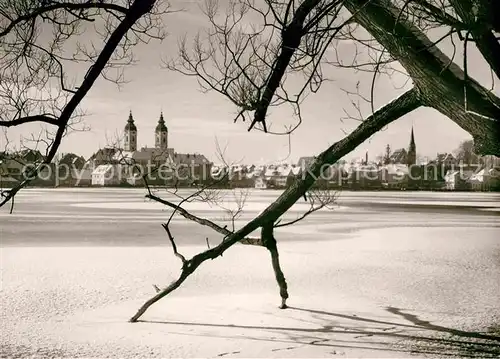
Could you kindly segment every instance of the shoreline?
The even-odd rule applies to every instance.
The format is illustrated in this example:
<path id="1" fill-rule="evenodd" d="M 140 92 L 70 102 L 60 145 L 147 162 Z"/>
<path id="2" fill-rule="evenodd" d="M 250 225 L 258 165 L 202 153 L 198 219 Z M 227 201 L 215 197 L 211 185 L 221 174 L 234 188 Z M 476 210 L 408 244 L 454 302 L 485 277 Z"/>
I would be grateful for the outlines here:
<path id="1" fill-rule="evenodd" d="M 375 193 L 380 192 L 394 192 L 398 193 L 403 192 L 418 192 L 441 193 L 485 193 L 500 194 L 500 190 L 489 190 L 489 191 L 465 189 L 412 189 L 390 188 L 376 188 L 378 189 L 362 188 L 357 189 L 342 187 L 333 187 L 328 189 L 329 191 L 348 192 L 356 193 L 361 192 Z M 42 189 L 53 190 L 67 190 L 71 189 L 78 190 L 110 190 L 114 191 L 119 190 L 145 190 L 145 186 L 94 186 L 90 185 L 88 186 L 27 186 L 23 187 L 23 190 L 31 189 L 38 190 Z M 281 188 L 267 188 L 245 187 L 230 187 L 226 188 L 214 188 L 214 190 L 252 190 L 262 192 L 284 191 L 287 187 Z M 168 189 L 173 190 L 174 188 L 162 186 L 150 186 L 151 189 Z M 186 186 L 184 187 L 178 187 L 177 190 L 196 190 L 196 188 Z M 2 190 L 9 190 L 13 187 L 3 187 Z"/>
<path id="2" fill-rule="evenodd" d="M 166 222 L 172 212 L 158 204 L 145 202 L 138 191 L 72 191 L 29 190 L 23 192 L 15 202 L 14 212 L 10 214 L 8 210 L 0 211 L 0 225 L 2 232 L 1 247 L 29 246 L 74 246 L 80 244 L 84 246 L 163 246 L 169 243 L 160 224 Z M 356 233 L 358 229 L 369 228 L 375 231 L 379 228 L 452 227 L 458 232 L 467 227 L 477 228 L 488 227 L 499 228 L 500 196 L 488 194 L 447 194 L 395 195 L 388 193 L 378 194 L 366 193 L 340 193 L 337 205 L 331 210 L 320 210 L 293 226 L 280 228 L 277 239 L 280 243 L 304 241 L 308 238 L 319 238 L 327 241 L 331 238 L 343 237 Z M 189 246 L 204 242 L 207 237 L 212 245 L 219 242 L 221 236 L 210 229 L 191 222 L 180 216 L 175 216 L 172 221 L 172 231 L 181 243 Z M 251 192 L 248 197 L 240 217 L 234 222 L 237 229 L 256 217 L 280 192 Z M 191 203 L 186 205 L 186 209 L 194 214 L 211 220 L 221 225 L 231 225 L 226 212 L 217 206 L 211 207 L 204 203 Z M 282 217 L 283 221 L 294 220 L 310 207 L 305 202 L 298 202 Z M 229 192 L 225 199 L 233 198 Z M 229 202 L 224 207 L 233 207 Z M 260 235 L 258 230 L 251 235 Z"/>

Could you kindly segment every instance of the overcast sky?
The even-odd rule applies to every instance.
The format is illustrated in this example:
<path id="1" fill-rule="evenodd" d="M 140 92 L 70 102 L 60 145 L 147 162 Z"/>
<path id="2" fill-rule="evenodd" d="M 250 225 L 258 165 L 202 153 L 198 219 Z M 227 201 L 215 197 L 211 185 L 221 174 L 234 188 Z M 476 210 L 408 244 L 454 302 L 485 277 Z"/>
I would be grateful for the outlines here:
<path id="1" fill-rule="evenodd" d="M 337 71 L 329 73 L 335 80 L 324 85 L 319 93 L 309 96 L 302 107 L 303 123 L 291 137 L 291 149 L 288 137 L 268 135 L 258 131 L 247 132 L 248 123 L 233 123 L 236 108 L 221 96 L 214 93 L 203 94 L 195 78 L 183 76 L 160 67 L 162 57 L 176 57 L 178 37 L 187 32 L 191 33 L 205 24 L 204 16 L 193 5 L 187 11 L 168 15 L 166 21 L 170 35 L 163 43 L 155 42 L 137 49 L 138 64 L 125 70 L 128 81 L 121 91 L 114 85 L 100 79 L 81 105 L 90 114 L 85 120 L 91 131 L 74 133 L 65 139 L 60 152 L 74 152 L 88 157 L 99 148 L 109 144 L 110 139 L 123 130 L 130 110 L 132 110 L 138 131 L 138 146 L 154 146 L 154 129 L 162 110 L 169 132 L 169 146 L 182 153 L 203 153 L 211 160 L 216 160 L 216 138 L 223 147 L 227 145 L 227 160 L 248 163 L 282 161 L 296 161 L 299 157 L 317 154 L 355 128 L 360 123 L 352 120 L 343 122 L 339 119 L 345 115 L 344 110 L 353 111 L 341 88 L 353 88 L 358 80 L 370 81 L 371 76 L 359 77 L 350 70 Z M 422 108 L 395 122 L 363 144 L 347 157 L 363 156 L 367 150 L 371 158 L 383 153 L 387 143 L 394 149 L 408 146 L 412 125 L 414 128 L 418 155 L 434 157 L 437 152 L 452 152 L 462 140 L 469 139 L 469 135 L 454 123 L 434 110 Z M 405 79 L 401 76 L 393 79 L 380 78 L 375 89 L 375 101 L 378 106 L 397 96 L 401 91 L 394 88 L 402 85 Z M 483 83 L 491 83 L 489 72 L 476 54 L 468 63 L 475 63 L 468 71 Z M 276 131 L 290 121 L 289 111 L 274 108 L 269 114 L 269 120 Z M 347 45 L 344 50 L 347 57 L 351 50 Z"/>

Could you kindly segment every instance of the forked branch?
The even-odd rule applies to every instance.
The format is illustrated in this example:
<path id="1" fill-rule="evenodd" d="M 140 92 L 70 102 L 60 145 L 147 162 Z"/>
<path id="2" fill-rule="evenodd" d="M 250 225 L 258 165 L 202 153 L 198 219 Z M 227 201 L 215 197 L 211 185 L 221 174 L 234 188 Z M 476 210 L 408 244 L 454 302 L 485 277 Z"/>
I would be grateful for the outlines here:
<path id="1" fill-rule="evenodd" d="M 255 218 L 234 233 L 230 233 L 221 243 L 214 247 L 197 254 L 185 262 L 177 280 L 143 304 L 136 314 L 129 321 L 136 322 L 146 311 L 152 305 L 176 289 L 205 261 L 219 257 L 229 248 L 240 241 L 254 231 L 275 222 L 299 200 L 309 189 L 314 183 L 320 174 L 325 164 L 333 164 L 374 134 L 395 120 L 421 106 L 418 89 L 413 88 L 377 111 L 350 134 L 342 140 L 337 142 L 328 148 L 318 156 L 303 178 L 299 179 L 284 191 L 282 195 Z"/>
<path id="2" fill-rule="evenodd" d="M 315 190 L 308 191 L 305 197 L 310 204 L 310 208 L 295 219 L 286 222 L 282 222 L 279 220 L 274 224 L 274 228 L 289 226 L 297 223 L 309 216 L 313 213 L 326 208 L 331 208 L 336 202 L 337 197 L 337 193 L 328 190 L 324 190 L 314 189 Z"/>

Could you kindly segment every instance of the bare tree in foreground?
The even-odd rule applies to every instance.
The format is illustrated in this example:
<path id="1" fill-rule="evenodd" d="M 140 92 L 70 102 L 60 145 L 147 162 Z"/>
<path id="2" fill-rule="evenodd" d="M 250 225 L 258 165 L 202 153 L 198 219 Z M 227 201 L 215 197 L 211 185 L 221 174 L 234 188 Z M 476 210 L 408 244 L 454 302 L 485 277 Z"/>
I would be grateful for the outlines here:
<path id="1" fill-rule="evenodd" d="M 266 120 L 269 107 L 287 103 L 292 105 L 298 118 L 297 124 L 286 129 L 285 133 L 290 133 L 302 123 L 300 103 L 307 90 L 317 92 L 323 81 L 322 65 L 329 62 L 326 54 L 332 42 L 339 37 L 357 42 L 367 48 L 378 50 L 379 56 L 371 63 L 375 78 L 385 64 L 398 61 L 413 83 L 413 87 L 369 116 L 351 133 L 319 154 L 306 173 L 260 214 L 237 231 L 231 232 L 189 214 L 178 207 L 174 207 L 187 218 L 212 228 L 225 236 L 221 243 L 187 260 L 181 255 L 183 266 L 179 278 L 146 302 L 130 320 L 135 323 L 144 313 L 148 307 L 174 290 L 207 259 L 214 259 L 234 244 L 245 239 L 254 230 L 261 228 L 261 243 L 269 249 L 272 256 L 277 244 L 272 231 L 281 216 L 305 194 L 323 172 L 324 166 L 333 164 L 390 123 L 422 106 L 431 107 L 444 114 L 474 137 L 476 153 L 500 155 L 500 99 L 490 91 L 467 75 L 467 50 L 464 51 L 464 70 L 436 46 L 443 39 L 433 42 L 424 33 L 443 26 L 447 31 L 446 37 L 465 32 L 463 39 L 465 50 L 469 41 L 474 41 L 491 69 L 493 76 L 500 76 L 498 64 L 500 57 L 491 56 L 500 49 L 494 31 L 499 29 L 491 18 L 483 17 L 487 1 L 452 0 L 448 3 L 437 1 L 360 0 L 328 1 L 311 0 L 297 1 L 267 1 L 260 3 L 242 0 L 232 1 L 228 11 L 221 16 L 214 1 L 207 1 L 206 11 L 211 27 L 206 38 L 196 37 L 192 51 L 186 41 L 181 42 L 179 61 L 167 63 L 167 67 L 189 76 L 197 77 L 206 90 L 215 91 L 228 98 L 239 110 L 236 119 L 250 120 L 249 130 L 256 128 L 270 133 Z M 286 77 L 297 73 L 306 74 L 304 86 L 292 95 L 286 86 Z M 286 309 L 287 287 L 276 256 L 272 261 L 277 263 L 276 277 L 281 289 L 282 307 Z M 249 26 L 244 20 L 253 12 L 263 16 L 260 24 Z M 360 39 L 359 25 L 373 37 L 368 41 Z M 467 6 L 475 5 L 477 16 L 471 20 Z M 351 66 L 359 71 L 366 63 Z M 169 232 L 174 251 L 177 255 L 175 244 Z"/>
<path id="2" fill-rule="evenodd" d="M 236 208 L 226 208 L 220 190 L 210 188 L 223 178 L 210 182 L 199 188 L 190 195 L 182 196 L 176 188 L 166 191 L 180 199 L 178 203 L 164 199 L 156 193 L 146 183 L 147 193 L 146 198 L 164 205 L 173 210 L 170 215 L 168 221 L 162 225 L 166 232 L 175 256 L 181 260 L 182 266 L 180 276 L 166 287 L 162 289 L 154 285 L 157 294 L 147 301 L 129 321 L 134 322 L 140 318 L 150 306 L 179 287 L 198 267 L 202 263 L 209 259 L 214 259 L 219 256 L 236 241 L 229 242 L 235 233 L 235 221 L 244 209 L 247 193 L 233 190 L 232 194 Z M 281 302 L 280 308 L 287 308 L 286 300 L 289 298 L 287 283 L 279 261 L 279 254 L 274 233 L 275 228 L 292 225 L 302 220 L 311 214 L 324 208 L 331 208 L 336 199 L 336 194 L 327 190 L 309 190 L 308 195 L 309 209 L 293 220 L 268 222 L 262 226 L 260 237 L 248 237 L 252 230 L 247 232 L 238 242 L 245 244 L 265 247 L 270 253 L 272 266 L 280 292 Z M 222 237 L 221 242 L 211 249 L 208 237 L 206 241 L 208 249 L 196 255 L 192 259 L 187 259 L 178 251 L 176 242 L 170 228 L 170 222 L 175 215 L 179 215 L 189 220 L 212 229 Z M 228 229 L 228 225 L 222 226 L 210 220 L 194 215 L 182 207 L 185 203 L 194 202 L 208 203 L 218 206 L 227 213 L 232 229 Z"/>

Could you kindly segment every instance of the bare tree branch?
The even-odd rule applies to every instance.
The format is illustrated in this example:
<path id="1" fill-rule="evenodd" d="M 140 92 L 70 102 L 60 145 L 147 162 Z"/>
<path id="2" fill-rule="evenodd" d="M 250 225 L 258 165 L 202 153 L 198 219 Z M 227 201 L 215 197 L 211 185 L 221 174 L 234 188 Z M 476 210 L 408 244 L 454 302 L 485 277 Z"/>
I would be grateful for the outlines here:
<path id="1" fill-rule="evenodd" d="M 168 224 L 162 224 L 163 227 L 167 233 L 169 239 L 171 243 L 174 254 L 177 257 L 181 260 L 183 265 L 186 263 L 186 260 L 184 256 L 178 252 L 176 244 L 172 235 L 169 228 Z"/>
<path id="2" fill-rule="evenodd" d="M 337 194 L 328 190 L 310 189 L 306 194 L 306 199 L 310 204 L 310 208 L 295 219 L 290 221 L 285 222 L 281 222 L 281 220 L 275 221 L 274 228 L 289 226 L 297 223 L 301 221 L 313 213 L 325 208 L 333 209 L 332 205 L 336 204 Z"/>
<path id="3" fill-rule="evenodd" d="M 46 141 L 47 151 L 45 158 L 23 181 L 13 188 L 2 192 L 1 207 L 14 197 L 18 191 L 37 175 L 42 165 L 50 163 L 56 155 L 63 138 L 71 127 L 71 122 L 81 102 L 103 71 L 111 66 L 110 61 L 118 49 L 122 49 L 126 55 L 130 46 L 137 43 L 126 34 L 133 31 L 140 40 L 142 33 L 152 28 L 148 19 L 143 25 L 140 20 L 147 16 L 157 5 L 155 0 L 134 1 L 128 9 L 115 4 L 104 2 L 71 3 L 29 4 L 25 7 L 6 9 L 0 14 L 0 41 L 2 45 L 2 51 L 5 55 L 0 57 L 3 72 L 8 75 L 0 84 L 5 102 L 0 110 L 0 126 L 9 127 L 38 122 L 57 126 L 55 133 L 46 133 L 46 140 L 39 137 L 38 141 Z M 69 90 L 65 88 L 62 64 L 63 57 L 56 54 L 54 50 L 69 38 L 77 34 L 78 21 L 91 20 L 93 15 L 85 11 L 98 10 L 118 11 L 124 15 L 116 26 L 111 22 L 105 22 L 108 32 L 103 34 L 106 38 L 103 48 L 87 54 L 92 64 L 77 90 Z M 36 45 L 37 31 L 36 21 L 38 17 L 51 23 L 56 30 L 52 44 L 48 48 Z M 62 90 L 68 92 L 65 97 L 51 97 L 51 77 L 56 77 L 60 83 Z M 30 98 L 34 88 L 46 90 L 50 93 L 44 98 L 36 99 Z M 41 115 L 28 114 L 35 108 L 41 109 Z M 33 55 L 35 50 L 46 56 L 39 59 Z M 45 109 L 56 110 L 54 115 L 48 113 Z M 8 11 L 14 12 L 12 17 L 8 15 Z M 15 109 L 13 116 L 9 106 Z M 8 25 L 2 25 L 8 19 Z M 12 116 L 11 120 L 5 119 Z"/>
<path id="4" fill-rule="evenodd" d="M 11 127 L 20 125 L 28 123 L 39 122 L 45 123 L 57 126 L 58 124 L 58 119 L 56 118 L 51 117 L 47 115 L 37 115 L 33 116 L 29 116 L 7 121 L 1 120 L 0 121 L 0 126 L 7 127 Z"/>
<path id="5" fill-rule="evenodd" d="M 379 110 L 371 116 L 349 135 L 342 140 L 337 142 L 318 155 L 304 177 L 298 180 L 284 191 L 282 195 L 255 218 L 238 230 L 230 235 L 218 245 L 198 254 L 187 260 L 177 280 L 143 304 L 135 315 L 130 318 L 130 322 L 137 322 L 149 307 L 177 288 L 204 262 L 209 259 L 214 259 L 221 255 L 229 248 L 257 229 L 275 222 L 298 200 L 303 196 L 314 183 L 325 165 L 334 163 L 382 128 L 395 120 L 421 106 L 418 90 L 412 89 Z"/>
<path id="6" fill-rule="evenodd" d="M 53 3 L 49 5 L 43 5 L 39 7 L 36 7 L 31 11 L 14 19 L 0 32 L 0 38 L 10 33 L 17 25 L 56 10 L 63 9 L 69 11 L 89 9 L 104 9 L 117 11 L 126 15 L 130 10 L 117 4 L 102 2 L 104 1 L 89 1 L 84 3 L 71 3 L 69 2 Z M 2 15 L 6 16 L 4 12 Z"/>

